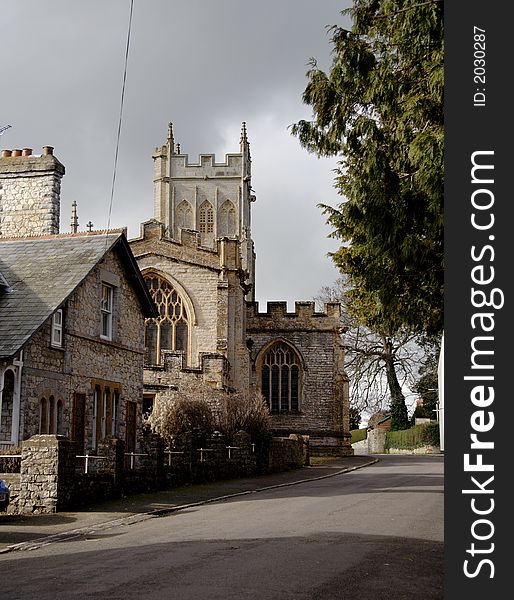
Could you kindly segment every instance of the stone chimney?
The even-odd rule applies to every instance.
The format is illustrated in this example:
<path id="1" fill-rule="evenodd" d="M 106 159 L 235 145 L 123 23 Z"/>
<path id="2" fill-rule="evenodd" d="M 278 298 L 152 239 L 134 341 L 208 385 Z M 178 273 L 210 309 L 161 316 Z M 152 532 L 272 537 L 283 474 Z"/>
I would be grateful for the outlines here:
<path id="1" fill-rule="evenodd" d="M 53 148 L 45 145 L 40 156 L 32 154 L 32 149 L 28 148 L 21 150 L 2 150 L 0 158 L 0 237 L 59 234 L 60 196 L 61 180 L 66 168 L 53 156 Z"/>

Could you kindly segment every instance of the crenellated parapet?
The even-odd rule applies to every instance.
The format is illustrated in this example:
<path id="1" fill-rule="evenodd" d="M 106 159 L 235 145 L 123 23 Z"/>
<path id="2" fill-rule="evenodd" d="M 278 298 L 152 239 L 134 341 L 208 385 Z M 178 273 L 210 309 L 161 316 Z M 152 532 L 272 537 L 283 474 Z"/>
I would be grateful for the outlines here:
<path id="1" fill-rule="evenodd" d="M 340 303 L 336 302 L 325 303 L 323 311 L 317 311 L 314 301 L 296 301 L 294 312 L 287 312 L 287 302 L 268 302 L 266 312 L 259 312 L 259 306 L 257 302 L 247 304 L 247 331 L 258 330 L 282 331 L 286 330 L 297 331 L 303 330 L 312 331 L 339 331 L 341 310 Z"/>

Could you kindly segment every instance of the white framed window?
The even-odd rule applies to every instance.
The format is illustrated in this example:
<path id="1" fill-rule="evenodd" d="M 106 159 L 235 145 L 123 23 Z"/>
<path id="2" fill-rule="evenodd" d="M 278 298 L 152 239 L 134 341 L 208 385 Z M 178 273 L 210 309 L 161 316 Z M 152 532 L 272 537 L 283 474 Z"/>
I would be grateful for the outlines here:
<path id="1" fill-rule="evenodd" d="M 52 317 L 51 332 L 51 346 L 61 348 L 63 347 L 63 313 L 62 309 L 57 309 L 54 313 Z"/>
<path id="2" fill-rule="evenodd" d="M 114 288 L 106 283 L 102 283 L 101 300 L 101 339 L 112 340 L 113 310 L 113 302 Z"/>

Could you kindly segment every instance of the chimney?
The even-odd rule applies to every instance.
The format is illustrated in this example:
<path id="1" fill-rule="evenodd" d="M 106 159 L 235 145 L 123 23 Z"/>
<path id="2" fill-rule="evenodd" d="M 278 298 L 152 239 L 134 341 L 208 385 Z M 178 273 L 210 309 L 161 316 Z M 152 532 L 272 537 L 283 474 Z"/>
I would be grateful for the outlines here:
<path id="1" fill-rule="evenodd" d="M 33 155 L 32 148 L 15 149 L 2 151 L 0 159 L 0 187 L 2 191 L 0 198 L 0 236 L 9 237 L 14 236 L 21 237 L 26 236 L 59 234 L 60 205 L 60 196 L 61 180 L 65 172 L 65 168 L 53 155 L 53 146 L 44 146 L 41 156 Z"/>

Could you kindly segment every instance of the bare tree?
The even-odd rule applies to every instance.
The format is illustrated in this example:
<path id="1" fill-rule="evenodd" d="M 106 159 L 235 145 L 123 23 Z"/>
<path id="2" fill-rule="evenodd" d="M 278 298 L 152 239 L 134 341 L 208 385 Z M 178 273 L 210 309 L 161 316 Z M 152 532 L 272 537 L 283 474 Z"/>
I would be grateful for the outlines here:
<path id="1" fill-rule="evenodd" d="M 346 354 L 345 369 L 350 379 L 350 403 L 361 413 L 373 414 L 388 407 L 394 410 L 394 405 L 405 405 L 404 390 L 412 385 L 416 378 L 419 367 L 423 359 L 423 351 L 417 342 L 419 336 L 406 332 L 390 336 L 380 331 L 374 331 L 361 323 L 357 317 L 350 314 L 346 309 L 346 295 L 350 288 L 346 278 L 342 277 L 332 286 L 324 286 L 314 299 L 319 305 L 329 301 L 339 301 L 342 306 L 341 327 L 346 330 L 342 335 L 343 345 Z"/>

